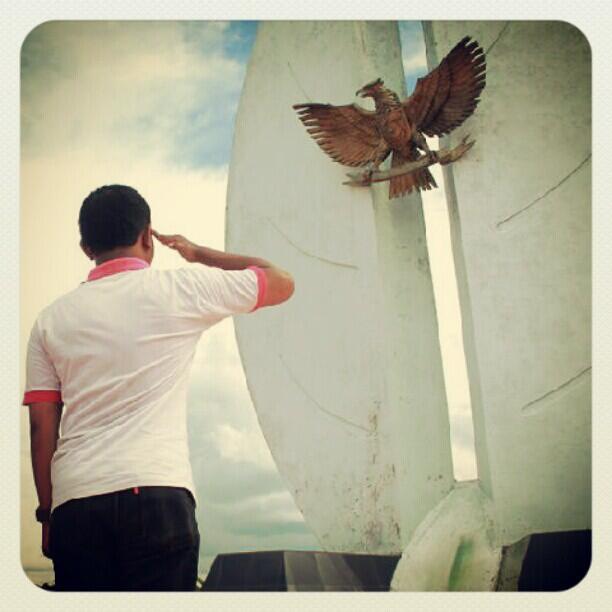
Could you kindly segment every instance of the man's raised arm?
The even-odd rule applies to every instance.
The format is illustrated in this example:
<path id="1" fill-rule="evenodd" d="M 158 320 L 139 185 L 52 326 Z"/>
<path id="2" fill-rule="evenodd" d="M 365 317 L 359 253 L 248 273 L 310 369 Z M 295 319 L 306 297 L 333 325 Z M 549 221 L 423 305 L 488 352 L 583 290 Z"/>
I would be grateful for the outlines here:
<path id="1" fill-rule="evenodd" d="M 153 230 L 153 235 L 164 245 L 175 250 L 187 261 L 200 263 L 208 266 L 220 268 L 226 270 L 240 270 L 252 267 L 260 268 L 266 276 L 266 291 L 261 306 L 273 306 L 288 300 L 294 292 L 294 282 L 292 276 L 287 272 L 275 266 L 264 259 L 220 251 L 207 247 L 197 245 L 181 235 L 163 235 Z"/>

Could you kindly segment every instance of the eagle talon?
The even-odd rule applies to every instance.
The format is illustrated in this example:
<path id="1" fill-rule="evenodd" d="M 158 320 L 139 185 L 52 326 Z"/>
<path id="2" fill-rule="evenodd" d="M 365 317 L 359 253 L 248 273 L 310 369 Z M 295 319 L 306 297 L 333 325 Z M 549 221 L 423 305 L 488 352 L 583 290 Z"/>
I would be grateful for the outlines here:
<path id="1" fill-rule="evenodd" d="M 373 174 L 377 169 L 376 165 L 371 162 L 365 167 L 361 177 L 361 182 L 365 185 L 370 185 L 372 181 Z"/>

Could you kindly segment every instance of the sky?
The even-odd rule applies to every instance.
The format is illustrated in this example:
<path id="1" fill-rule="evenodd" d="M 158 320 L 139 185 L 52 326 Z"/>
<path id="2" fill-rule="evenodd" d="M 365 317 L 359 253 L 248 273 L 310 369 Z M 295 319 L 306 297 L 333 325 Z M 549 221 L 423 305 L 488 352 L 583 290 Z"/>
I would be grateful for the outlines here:
<path id="1" fill-rule="evenodd" d="M 235 115 L 246 67 L 258 25 L 254 22 L 49 22 L 31 31 L 22 48 L 21 251 L 21 352 L 23 356 L 32 323 L 41 308 L 85 279 L 91 263 L 81 254 L 76 220 L 81 201 L 95 186 L 119 182 L 135 186 L 151 205 L 154 227 L 162 233 L 182 233 L 195 242 L 223 249 L 226 184 Z M 188 397 L 190 449 L 195 482 L 205 490 L 196 513 L 202 536 L 200 574 L 204 576 L 217 553 L 272 549 L 320 549 L 274 465 L 250 399 L 234 337 L 232 320 L 228 319 L 204 334 L 195 358 Z M 443 188 L 423 197 L 451 423 L 456 478 L 475 478 L 473 438 L 455 282 L 449 247 L 450 240 Z M 30 463 L 27 413 L 24 408 L 21 422 L 22 536 L 22 564 L 29 569 L 49 567 L 51 563 L 40 554 L 39 527 L 32 519 L 36 501 Z M 400 22 L 402 52 L 408 92 L 427 70 L 420 22 Z M 164 269 L 184 265 L 176 253 L 157 247 L 155 265 Z M 437 167 L 433 172 L 439 185 L 444 185 Z"/>

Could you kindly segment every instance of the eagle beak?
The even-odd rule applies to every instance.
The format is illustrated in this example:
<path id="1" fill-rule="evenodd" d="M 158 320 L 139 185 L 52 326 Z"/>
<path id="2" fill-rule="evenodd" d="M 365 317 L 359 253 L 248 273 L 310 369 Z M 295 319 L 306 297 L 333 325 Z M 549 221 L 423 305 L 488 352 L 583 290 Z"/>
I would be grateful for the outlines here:
<path id="1" fill-rule="evenodd" d="M 364 93 L 363 88 L 361 88 L 357 90 L 355 94 L 357 96 L 364 97 Z"/>

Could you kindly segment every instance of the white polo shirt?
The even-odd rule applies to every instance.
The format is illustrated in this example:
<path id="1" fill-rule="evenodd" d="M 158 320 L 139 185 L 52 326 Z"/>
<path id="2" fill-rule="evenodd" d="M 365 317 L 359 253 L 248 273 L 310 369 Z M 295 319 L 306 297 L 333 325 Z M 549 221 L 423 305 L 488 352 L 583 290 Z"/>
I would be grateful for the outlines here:
<path id="1" fill-rule="evenodd" d="M 51 463 L 52 509 L 71 499 L 106 493 L 139 486 L 175 486 L 188 488 L 197 500 L 188 452 L 186 401 L 189 370 L 202 332 L 229 315 L 253 311 L 261 305 L 266 289 L 266 275 L 259 267 L 232 272 L 197 264 L 175 270 L 156 270 L 138 258 L 117 258 L 92 269 L 87 281 L 43 310 L 34 324 L 28 346 L 24 406 L 39 401 L 62 401 L 64 405 L 57 448 Z"/>

